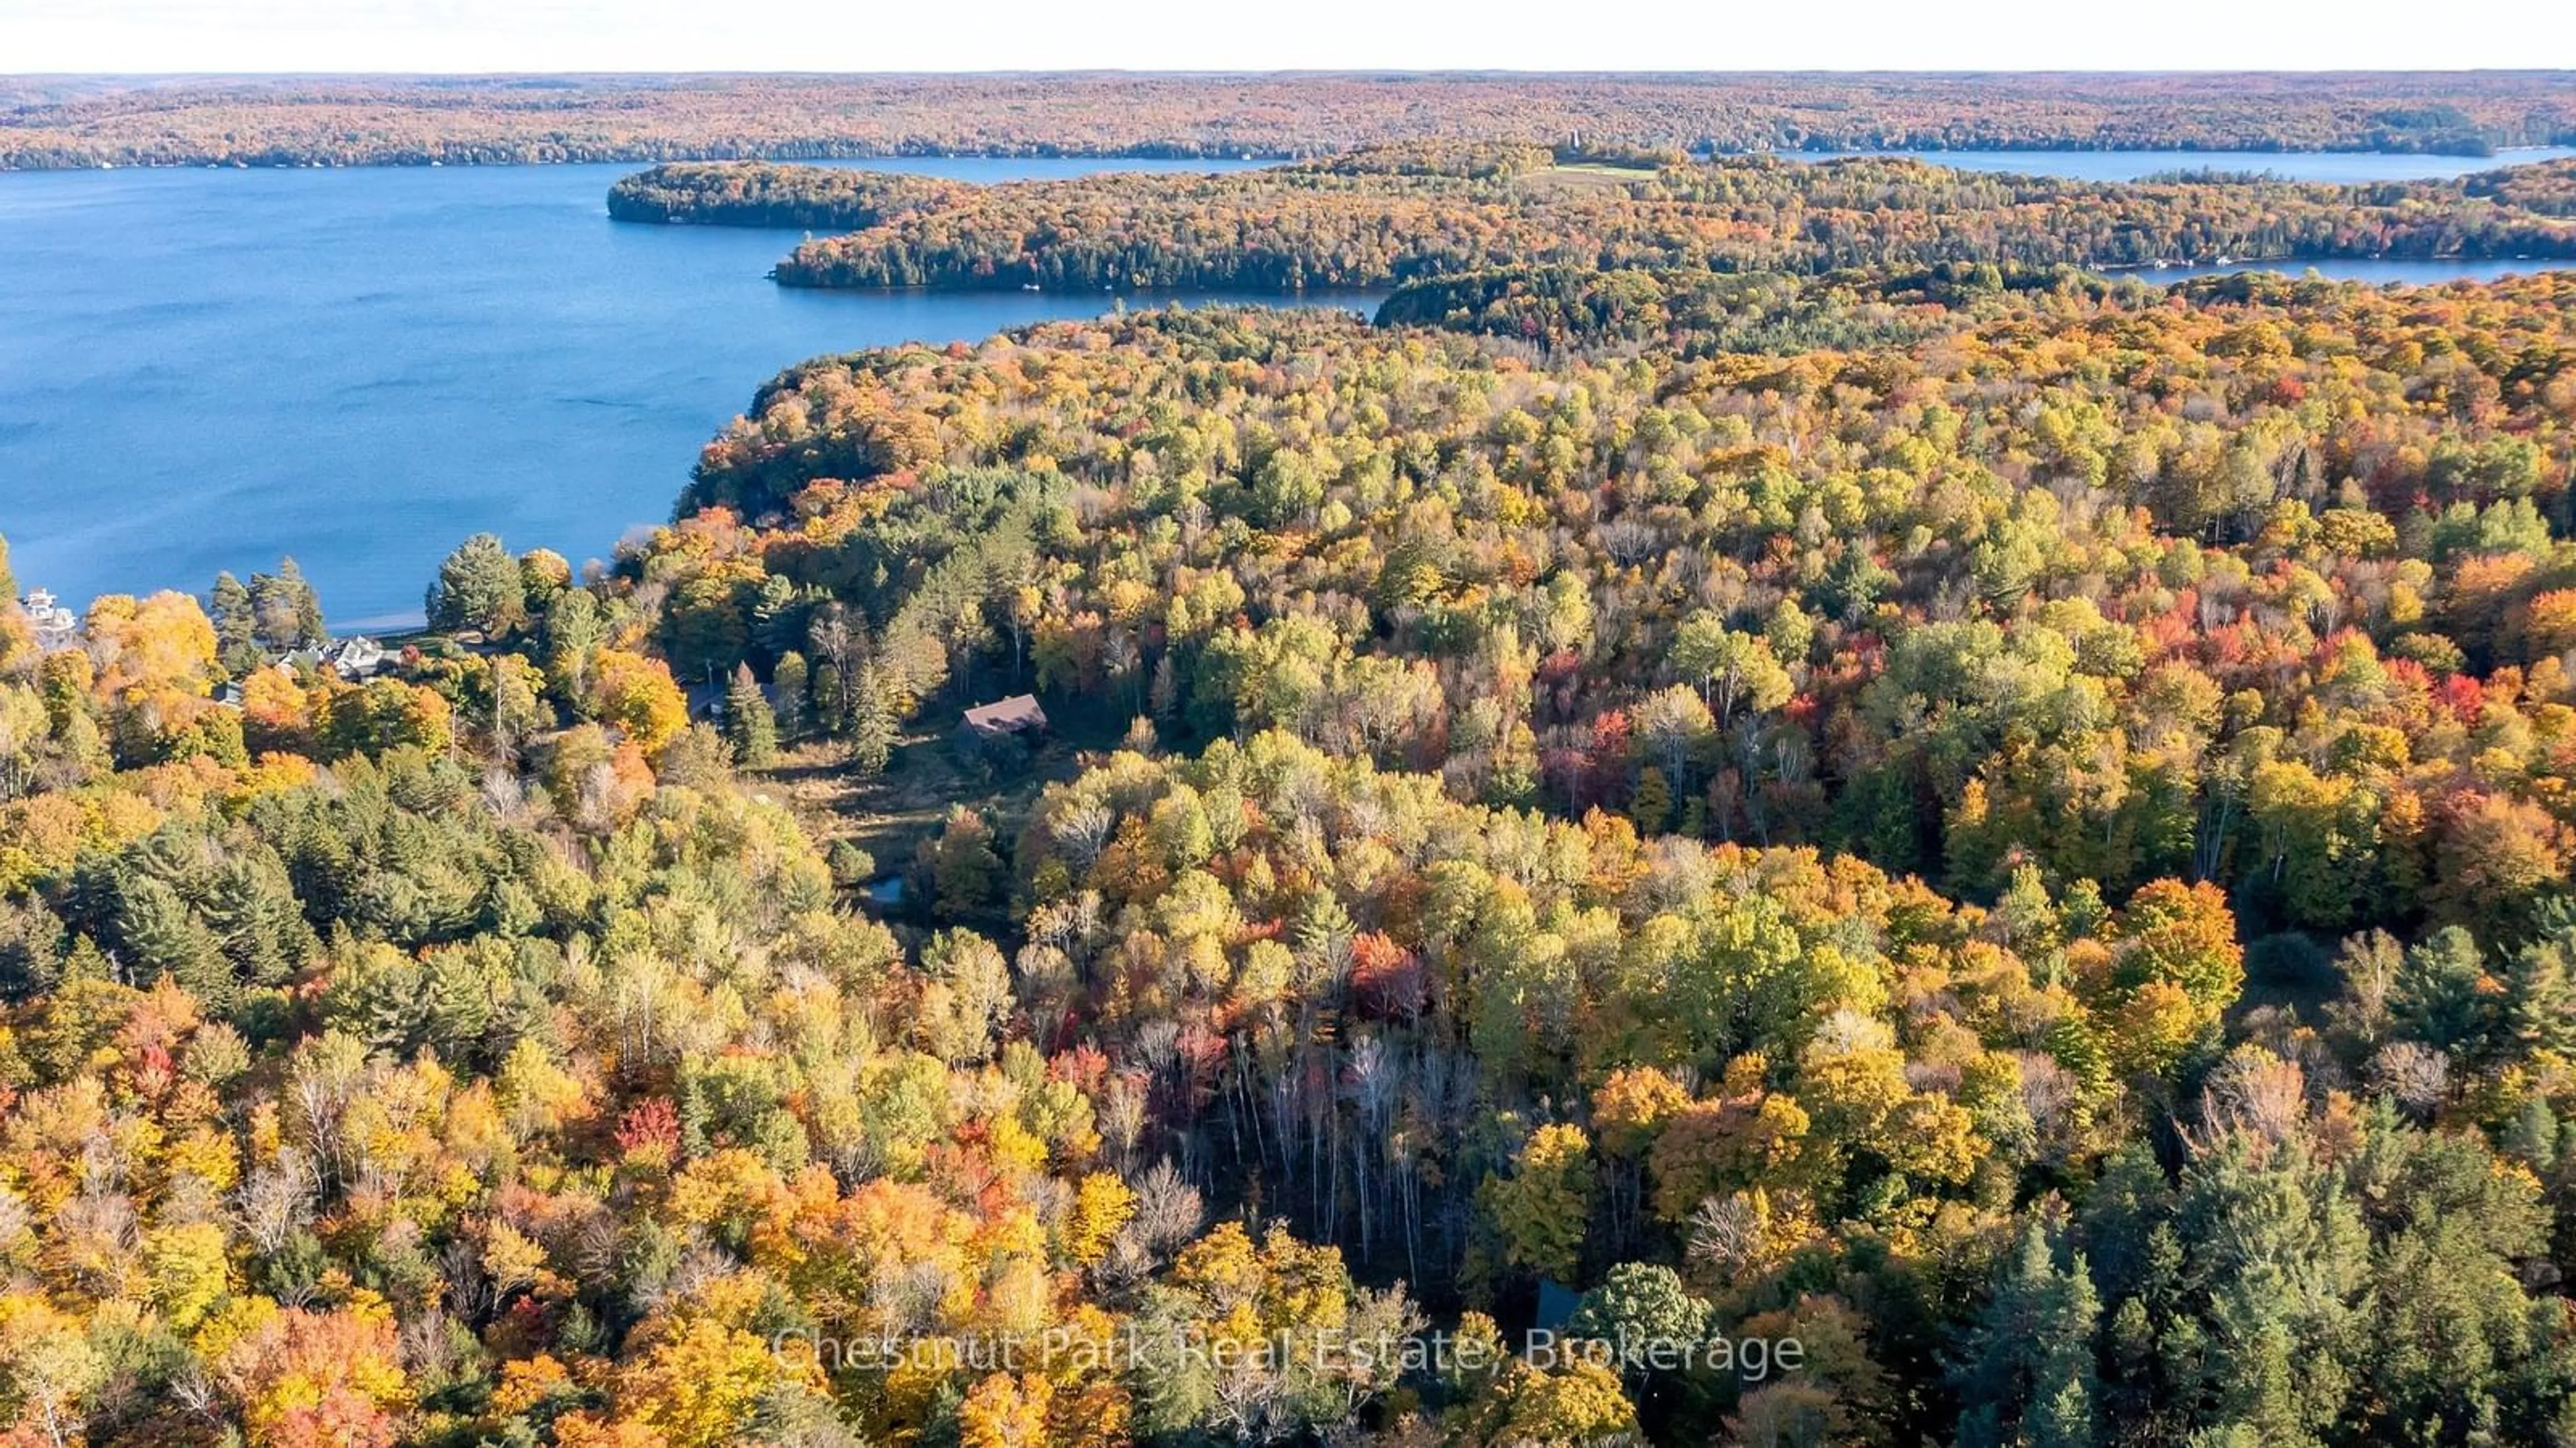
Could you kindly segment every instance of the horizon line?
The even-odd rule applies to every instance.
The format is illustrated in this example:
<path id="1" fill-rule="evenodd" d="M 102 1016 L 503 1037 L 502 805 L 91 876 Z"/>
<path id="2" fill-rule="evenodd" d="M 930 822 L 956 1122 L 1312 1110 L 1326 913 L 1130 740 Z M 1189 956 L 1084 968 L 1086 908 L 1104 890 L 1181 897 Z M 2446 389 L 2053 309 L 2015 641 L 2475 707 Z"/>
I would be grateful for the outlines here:
<path id="1" fill-rule="evenodd" d="M 257 70 L 74 70 L 0 71 L 0 80 L 168 81 L 569 79 L 859 79 L 1100 77 L 1107 78 L 1265 78 L 1276 79 L 1362 77 L 1442 79 L 1490 77 L 1639 80 L 1673 80 L 1823 76 L 1971 80 L 1989 77 L 2094 76 L 2214 78 L 2260 76 L 2291 78 L 2505 76 L 2576 76 L 2576 66 L 2384 67 L 2099 67 L 2075 65 L 1996 66 L 1974 68 L 1796 67 L 1693 68 L 1532 68 L 1501 66 L 1422 67 L 1380 66 L 1268 68 L 1219 66 L 1160 68 L 1094 67 L 905 68 L 881 70 L 596 68 L 407 70 L 352 68 Z"/>

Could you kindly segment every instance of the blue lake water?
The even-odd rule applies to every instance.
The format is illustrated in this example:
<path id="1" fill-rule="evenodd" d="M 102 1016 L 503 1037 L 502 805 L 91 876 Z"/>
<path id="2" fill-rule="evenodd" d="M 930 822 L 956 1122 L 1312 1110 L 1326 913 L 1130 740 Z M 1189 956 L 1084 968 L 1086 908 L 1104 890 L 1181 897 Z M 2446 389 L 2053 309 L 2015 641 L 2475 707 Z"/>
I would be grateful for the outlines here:
<path id="1" fill-rule="evenodd" d="M 2241 262 L 2124 269 L 2109 274 L 2160 285 L 2202 276 L 2264 270 L 2300 275 L 2312 270 L 2329 279 L 2367 282 L 2375 285 L 2466 280 L 2483 281 L 2544 270 L 2563 270 L 2574 264 L 2564 260 L 2413 261 L 2409 260 L 2328 259 L 2298 262 Z"/>
<path id="2" fill-rule="evenodd" d="M 492 529 L 515 548 L 551 546 L 575 560 L 605 556 L 628 530 L 662 521 L 698 450 L 776 370 L 815 354 L 911 341 L 969 340 L 1041 319 L 1096 315 L 1112 298 L 1070 293 L 840 293 L 776 288 L 765 274 L 793 238 L 773 231 L 612 224 L 602 198 L 625 165 L 507 168 L 96 171 L 0 175 L 0 521 L 22 586 L 46 586 L 78 604 L 101 592 L 207 588 L 217 570 L 263 571 L 291 553 L 318 584 L 336 625 L 379 626 L 415 617 L 435 562 L 465 534 Z M 1208 162 L 938 159 L 858 163 L 984 181 L 1117 169 L 1230 170 Z M 2528 264 L 2320 263 L 2329 275 L 2412 282 L 2499 274 Z M 2090 164 L 2108 152 L 1940 156 L 2033 169 L 2054 154 Z M 1373 309 L 1375 297 L 1313 296 L 1303 303 Z M 2410 167 L 2444 158 L 2367 158 Z"/>
<path id="3" fill-rule="evenodd" d="M 0 175 L 0 524 L 22 587 L 44 585 L 77 605 L 104 591 L 205 590 L 218 570 L 265 570 L 290 553 L 316 582 L 336 626 L 379 626 L 416 616 L 438 558 L 469 532 L 497 530 L 513 548 L 551 546 L 574 560 L 605 556 L 630 528 L 664 521 L 698 451 L 776 370 L 817 354 L 917 340 L 975 339 L 1041 319 L 1098 315 L 1115 299 L 1093 294 L 868 294 L 779 289 L 765 275 L 795 237 L 770 231 L 614 224 L 604 213 L 607 187 L 631 165 L 511 168 L 132 170 Z M 1216 170 L 1210 163 L 928 160 L 882 165 L 983 181 L 1123 169 Z M 1310 303 L 1374 309 L 1375 297 L 1315 297 Z"/>
<path id="4" fill-rule="evenodd" d="M 2576 147 L 2539 147 L 2505 150 L 2487 158 L 2397 153 L 2214 151 L 2112 151 L 2078 150 L 1864 152 L 1836 154 L 1903 154 L 1961 170 L 2061 177 L 2079 180 L 2121 182 L 2178 171 L 2211 171 L 2268 174 L 2285 180 L 2348 183 L 2449 178 L 2508 166 L 2576 156 Z M 1796 159 L 1813 161 L 1835 159 L 1827 153 L 1798 153 Z"/>

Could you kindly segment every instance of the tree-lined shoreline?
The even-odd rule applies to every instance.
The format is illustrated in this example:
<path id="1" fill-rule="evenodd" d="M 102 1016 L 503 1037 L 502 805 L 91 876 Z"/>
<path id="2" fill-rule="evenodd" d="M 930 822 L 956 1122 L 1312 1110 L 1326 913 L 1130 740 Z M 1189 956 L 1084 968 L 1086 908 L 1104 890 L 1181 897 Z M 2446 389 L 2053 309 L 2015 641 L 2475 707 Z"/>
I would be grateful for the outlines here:
<path id="1" fill-rule="evenodd" d="M 1546 143 L 1577 133 L 1593 140 L 1718 152 L 1953 149 L 2388 151 L 2477 156 L 2513 146 L 2576 143 L 2576 78 L 2563 71 L 2285 75 L 2280 73 L 1928 75 L 1105 74 L 953 76 L 661 76 L 389 78 L 20 78 L 0 81 L 0 170 L 145 165 L 468 164 L 951 155 L 1294 159 L 1367 144 L 1445 136 L 1510 136 Z"/>
<path id="2" fill-rule="evenodd" d="M 2330 185 L 2221 174 L 2123 184 L 1950 169 L 1916 158 L 1694 160 L 1680 155 L 1489 143 L 1400 143 L 1251 172 L 1100 175 L 982 185 L 837 168 L 764 163 L 665 165 L 619 180 L 608 196 L 612 217 L 808 231 L 773 274 L 787 286 L 953 290 L 1382 288 L 1501 268 L 1815 274 L 1854 268 L 1979 264 L 2115 269 L 2235 261 L 2576 257 L 2576 161 L 2548 161 L 2447 180 Z"/>

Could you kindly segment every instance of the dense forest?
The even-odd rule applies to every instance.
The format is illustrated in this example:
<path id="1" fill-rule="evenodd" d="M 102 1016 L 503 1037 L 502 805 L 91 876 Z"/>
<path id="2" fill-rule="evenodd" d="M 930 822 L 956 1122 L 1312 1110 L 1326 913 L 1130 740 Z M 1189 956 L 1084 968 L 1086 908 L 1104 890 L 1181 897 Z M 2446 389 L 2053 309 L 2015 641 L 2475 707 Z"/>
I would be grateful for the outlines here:
<path id="1" fill-rule="evenodd" d="M 0 78 L 0 169 L 126 165 L 464 164 L 956 154 L 1294 157 L 1395 140 L 1505 136 L 1549 145 L 1575 131 L 1597 142 L 1690 150 L 2047 149 L 2372 150 L 2482 155 L 2509 146 L 2576 143 L 2576 89 L 2566 72 L 2279 74 L 2077 74 L 1331 75 L 640 76 L 441 78 Z"/>
<path id="2" fill-rule="evenodd" d="M 621 221 L 801 229 L 857 230 L 876 226 L 914 212 L 955 203 L 963 188 L 960 183 L 904 174 L 812 166 L 788 166 L 754 163 L 673 163 L 623 178 L 610 189 L 607 205 L 610 216 Z"/>
<path id="3" fill-rule="evenodd" d="M 2466 178 L 2465 189 L 2469 195 L 2494 199 L 2500 203 L 2536 213 L 2560 216 L 2576 216 L 2576 162 L 2562 160 L 2515 167 L 2508 167 Z"/>
<path id="4" fill-rule="evenodd" d="M 849 226 L 847 234 L 804 241 L 775 270 L 782 284 L 825 287 L 1282 290 L 1379 287 L 1500 268 L 1793 273 L 1961 262 L 2118 267 L 2247 259 L 2564 257 L 2576 254 L 2576 221 L 2567 216 L 2567 165 L 2512 168 L 2448 182 L 2323 185 L 2224 175 L 2128 185 L 1970 172 L 1894 157 L 1806 163 L 1764 158 L 1694 163 L 1683 158 L 1404 144 L 1274 169 L 1213 175 L 1121 174 L 980 186 L 853 182 L 845 171 L 818 167 L 666 167 L 620 183 L 610 202 L 616 214 L 771 225 L 774 216 Z"/>
<path id="5" fill-rule="evenodd" d="M 1298 198 L 1418 198 L 1456 245 L 1382 315 L 1177 307 L 809 361 L 776 376 L 701 454 L 668 523 L 593 570 L 475 536 L 428 580 L 427 627 L 378 671 L 335 664 L 320 601 L 291 565 L 191 594 L 98 598 L 67 642 L 0 601 L 0 1417 L 8 1443 L 623 1448 L 1224 1444 L 2178 1448 L 2553 1445 L 2576 1441 L 2576 493 L 2576 272 L 2409 290 L 2245 274 L 2160 288 L 1929 243 L 2173 215 L 2183 196 L 2280 216 L 2309 189 L 2214 181 L 2101 193 L 1896 163 L 1692 168 L 1641 153 L 1517 202 L 1555 157 L 1466 145 L 1365 152 L 1244 184 L 1170 179 L 1239 248 Z M 959 205 L 945 189 L 673 171 L 629 194 L 678 216 Z M 1710 270 L 1735 214 L 1795 202 L 1788 270 Z M 962 727 L 962 708 L 1027 693 L 1052 738 Z M 932 799 L 916 825 L 815 804 L 819 788 Z"/>

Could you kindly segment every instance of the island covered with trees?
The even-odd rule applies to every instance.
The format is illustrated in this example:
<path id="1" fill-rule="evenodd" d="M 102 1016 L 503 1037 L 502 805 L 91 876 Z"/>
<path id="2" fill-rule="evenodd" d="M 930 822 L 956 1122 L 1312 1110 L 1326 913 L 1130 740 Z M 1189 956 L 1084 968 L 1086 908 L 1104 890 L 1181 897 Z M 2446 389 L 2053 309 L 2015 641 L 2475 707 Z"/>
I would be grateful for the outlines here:
<path id="1" fill-rule="evenodd" d="M 927 155 L 1309 156 L 1385 142 L 1505 136 L 1549 145 L 1575 132 L 1599 142 L 1700 151 L 2024 149 L 2361 150 L 2483 155 L 2508 147 L 2576 143 L 2576 74 L 2539 70 L 2435 73 L 1683 74 L 1673 75 L 1311 74 L 817 75 L 401 77 L 0 77 L 0 169 L 135 165 L 465 164 Z"/>
<path id="2" fill-rule="evenodd" d="M 1258 181 L 1155 180 L 1154 248 L 1059 249 L 1130 268 L 1242 250 L 1266 226 L 1358 268 L 1439 256 L 1381 315 L 1173 307 L 808 361 L 771 379 L 697 460 L 667 524 L 593 568 L 475 536 L 427 581 L 428 628 L 377 669 L 334 660 L 319 601 L 293 570 L 89 606 L 75 631 L 0 602 L 0 1413 L 25 1443 L 841 1448 L 845 1445 L 2049 1445 L 2053 1448 L 2559 1444 L 2576 1434 L 2576 272 L 2408 289 L 2249 274 L 2150 288 L 2057 263 L 2182 199 L 2274 216 L 2308 190 L 2219 181 L 2056 193 L 1899 162 L 1694 168 L 1635 154 L 1547 182 L 1515 146 L 1363 153 Z M 864 208 L 889 236 L 1011 202 L 927 184 L 669 171 L 629 195 L 690 220 Z M 2437 198 L 2317 201 L 2395 220 L 2475 204 L 2545 219 L 2562 183 L 2507 176 Z M 1396 251 L 1329 253 L 1324 221 L 1348 198 L 1422 219 Z"/>
<path id="3" fill-rule="evenodd" d="M 878 226 L 920 211 L 957 204 L 968 188 L 965 184 L 914 175 L 840 168 L 749 163 L 673 163 L 621 179 L 608 193 L 608 213 L 619 221 L 793 229 L 858 230 Z"/>
<path id="4" fill-rule="evenodd" d="M 1406 143 L 1275 168 L 1220 174 L 1118 174 L 979 186 L 810 166 L 704 164 L 660 167 L 618 182 L 608 204 L 619 218 L 844 230 L 798 244 L 774 273 L 787 286 L 861 288 L 1295 291 L 1438 283 L 1396 307 L 1400 320 L 1495 283 L 1487 273 L 1535 268 L 1661 273 L 1654 290 L 1703 288 L 1710 273 L 1802 274 L 1961 262 L 2111 268 L 2251 260 L 2564 258 L 2576 255 L 2576 219 L 2567 208 L 2576 162 L 2544 162 L 2440 182 L 2326 185 L 2217 174 L 2127 185 L 1963 171 L 1912 158 L 1691 160 L 1677 153 Z"/>

